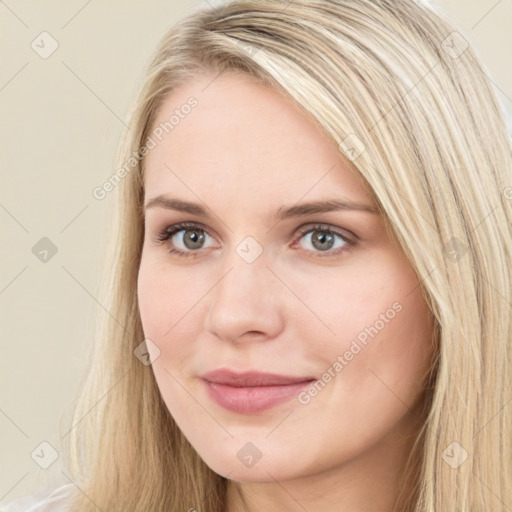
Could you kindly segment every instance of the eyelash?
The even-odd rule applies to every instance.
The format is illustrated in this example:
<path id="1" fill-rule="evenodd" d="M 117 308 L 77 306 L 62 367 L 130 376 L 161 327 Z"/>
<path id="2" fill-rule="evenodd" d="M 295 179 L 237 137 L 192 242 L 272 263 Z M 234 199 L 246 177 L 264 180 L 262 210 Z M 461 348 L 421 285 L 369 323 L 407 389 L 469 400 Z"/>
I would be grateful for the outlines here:
<path id="1" fill-rule="evenodd" d="M 346 237 L 336 231 L 331 229 L 328 225 L 320 224 L 316 224 L 299 229 L 298 240 L 306 234 L 316 231 L 322 231 L 326 233 L 339 236 L 345 244 L 345 246 L 337 249 L 326 251 L 319 251 L 324 254 L 312 256 L 321 258 L 337 256 L 350 250 L 357 242 Z M 195 230 L 207 233 L 207 230 L 200 225 L 195 223 L 186 222 L 183 222 L 168 226 L 158 233 L 154 240 L 158 244 L 164 243 L 173 237 L 177 233 L 184 230 Z M 199 256 L 200 250 L 192 251 L 193 250 L 185 251 L 173 248 L 167 251 L 181 257 L 188 257 L 195 258 Z M 312 251 L 304 250 L 307 252 L 318 252 Z"/>

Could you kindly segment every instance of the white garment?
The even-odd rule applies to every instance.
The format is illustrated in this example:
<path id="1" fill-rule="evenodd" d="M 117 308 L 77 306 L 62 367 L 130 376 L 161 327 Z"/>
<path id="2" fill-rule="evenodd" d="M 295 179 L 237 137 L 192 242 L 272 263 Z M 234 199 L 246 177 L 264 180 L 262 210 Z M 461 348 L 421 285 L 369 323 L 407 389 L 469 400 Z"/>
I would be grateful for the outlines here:
<path id="1" fill-rule="evenodd" d="M 0 512 L 68 512 L 68 505 L 74 486 L 73 482 L 59 486 L 50 488 L 34 494 L 22 496 L 8 502 L 0 506 Z"/>

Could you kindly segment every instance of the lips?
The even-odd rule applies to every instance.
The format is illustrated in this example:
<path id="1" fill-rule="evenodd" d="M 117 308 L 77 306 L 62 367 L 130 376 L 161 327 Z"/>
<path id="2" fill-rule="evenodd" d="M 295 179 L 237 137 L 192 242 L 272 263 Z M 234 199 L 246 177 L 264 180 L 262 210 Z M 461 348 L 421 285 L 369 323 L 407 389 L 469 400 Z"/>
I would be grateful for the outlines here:
<path id="1" fill-rule="evenodd" d="M 215 403 L 228 410 L 240 414 L 256 414 L 290 400 L 295 397 L 314 381 L 314 377 L 295 377 L 259 372 L 247 372 L 239 374 L 227 369 L 218 369 L 201 376 L 205 384 L 208 395 Z"/>
<path id="2" fill-rule="evenodd" d="M 219 369 L 208 372 L 200 377 L 212 383 L 222 384 L 234 387 L 276 386 L 283 385 L 288 385 L 315 380 L 315 378 L 310 376 L 302 377 L 295 377 L 276 374 L 253 371 L 241 373 L 234 372 L 228 369 Z"/>

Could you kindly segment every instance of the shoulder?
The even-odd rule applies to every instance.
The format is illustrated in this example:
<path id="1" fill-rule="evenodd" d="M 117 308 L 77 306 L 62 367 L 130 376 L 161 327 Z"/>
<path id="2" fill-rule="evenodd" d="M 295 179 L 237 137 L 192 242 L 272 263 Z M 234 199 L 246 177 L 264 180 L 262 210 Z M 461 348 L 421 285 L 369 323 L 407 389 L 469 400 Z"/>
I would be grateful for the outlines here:
<path id="1" fill-rule="evenodd" d="M 74 484 L 71 483 L 49 488 L 34 494 L 22 496 L 8 502 L 0 506 L 0 512 L 68 512 L 68 504 L 73 492 Z"/>

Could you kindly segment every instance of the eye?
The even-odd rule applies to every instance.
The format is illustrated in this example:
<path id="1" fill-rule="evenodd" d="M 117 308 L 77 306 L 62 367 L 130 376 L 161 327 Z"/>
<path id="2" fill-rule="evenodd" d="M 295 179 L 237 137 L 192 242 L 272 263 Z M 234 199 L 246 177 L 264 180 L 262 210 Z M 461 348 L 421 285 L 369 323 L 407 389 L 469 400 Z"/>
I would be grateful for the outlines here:
<path id="1" fill-rule="evenodd" d="M 307 251 L 317 253 L 312 256 L 316 257 L 321 257 L 336 256 L 349 250 L 352 246 L 356 245 L 356 241 L 347 237 L 325 225 L 315 225 L 301 229 L 299 241 L 304 238 L 307 240 Z M 338 239 L 338 244 L 335 240 Z"/>
<path id="2" fill-rule="evenodd" d="M 202 227 L 195 223 L 180 223 L 167 227 L 158 234 L 155 240 L 158 243 L 163 243 L 169 240 L 172 240 L 172 247 L 168 249 L 170 253 L 185 257 L 196 257 L 198 250 L 204 248 L 203 245 L 206 236 L 209 236 Z"/>
<path id="3" fill-rule="evenodd" d="M 205 249 L 204 245 L 206 238 L 210 236 L 202 226 L 196 223 L 183 222 L 166 227 L 155 237 L 155 242 L 160 244 L 171 240 L 172 245 L 168 250 L 171 254 L 175 254 L 181 257 L 196 257 L 200 255 L 200 249 Z M 307 226 L 299 230 L 299 241 L 305 237 L 309 246 L 304 251 L 314 253 L 312 257 L 328 257 L 336 256 L 349 250 L 351 247 L 356 245 L 355 239 L 351 239 L 332 229 L 328 225 L 319 224 L 312 226 Z"/>

